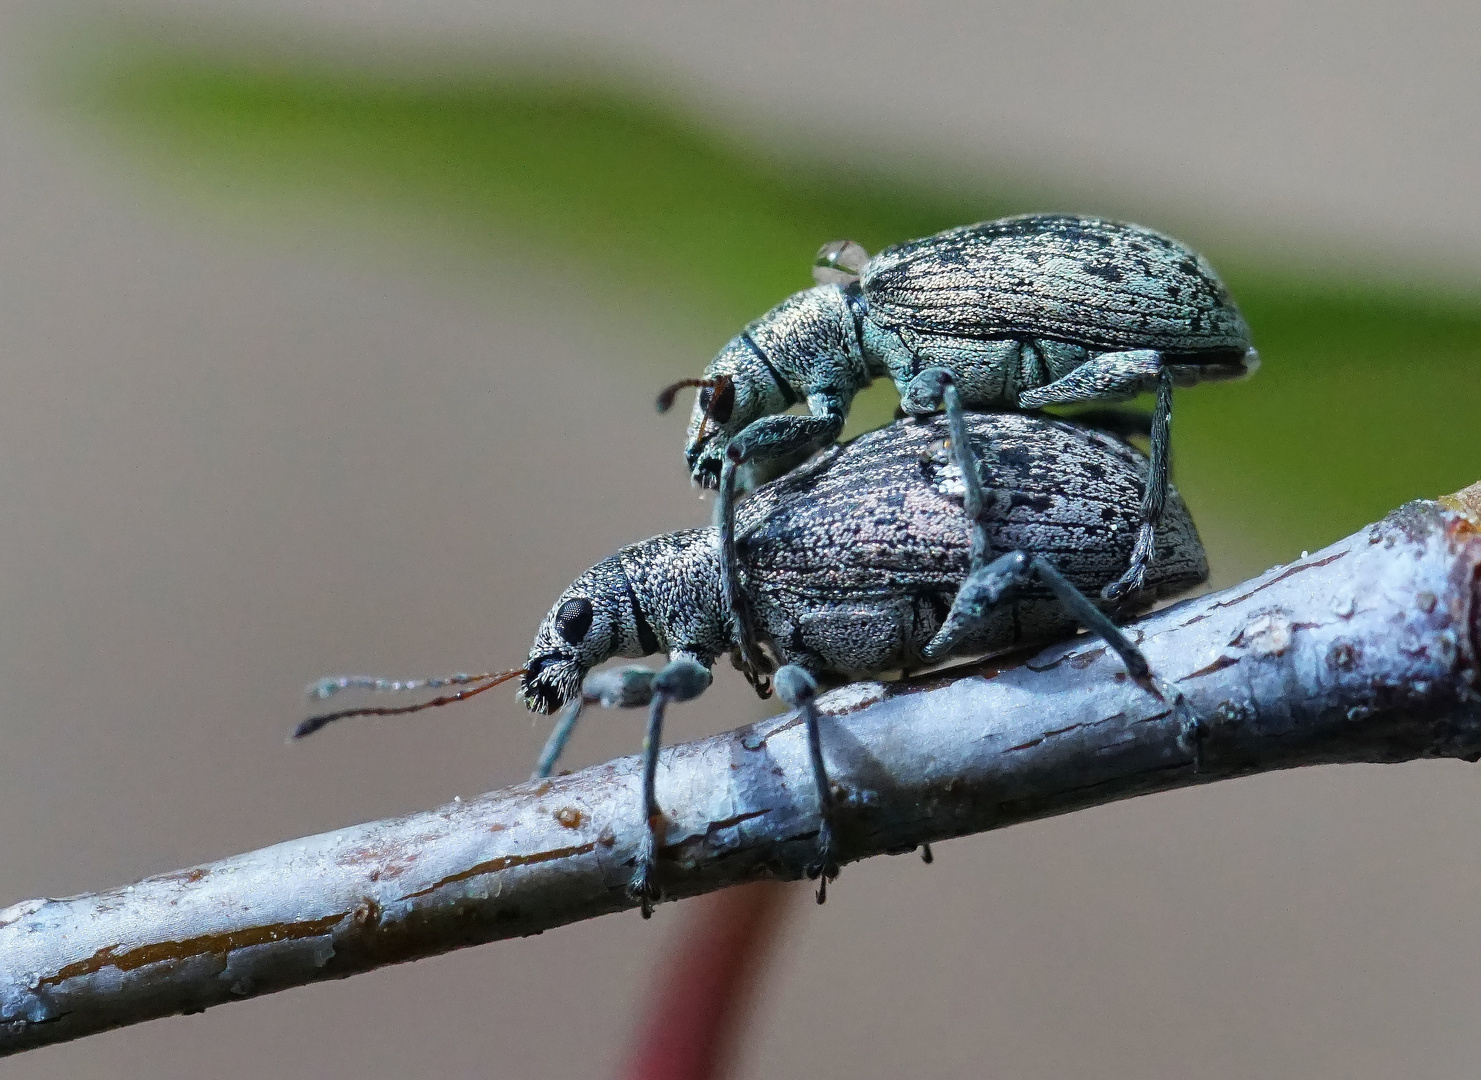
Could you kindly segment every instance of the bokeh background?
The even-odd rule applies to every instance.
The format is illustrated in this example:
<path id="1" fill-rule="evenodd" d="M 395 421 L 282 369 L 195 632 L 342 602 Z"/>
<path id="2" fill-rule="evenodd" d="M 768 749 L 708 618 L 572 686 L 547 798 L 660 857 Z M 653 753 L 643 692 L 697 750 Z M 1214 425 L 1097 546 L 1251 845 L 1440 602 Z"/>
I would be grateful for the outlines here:
<path id="1" fill-rule="evenodd" d="M 698 370 L 737 327 L 807 281 L 812 252 L 835 235 L 880 245 L 1015 210 L 1066 208 L 1130 217 L 1187 239 L 1214 259 L 1244 307 L 1266 365 L 1251 382 L 1178 392 L 1175 472 L 1224 584 L 1345 535 L 1405 499 L 1452 491 L 1481 476 L 1475 413 L 1481 384 L 1480 9 L 1461 4 L 1180 5 L 1146 0 L 1036 4 L 643 3 L 294 0 L 73 3 L 3 0 L 0 35 L 0 903 L 99 888 L 302 834 L 435 804 L 523 779 L 547 731 L 506 696 L 403 722 L 353 724 L 286 747 L 304 683 L 326 672 L 434 673 L 518 664 L 549 601 L 579 572 L 623 543 L 707 518 L 680 462 L 683 419 L 652 415 L 655 388 Z M 935 866 L 894 858 L 849 867 L 824 909 L 798 903 L 736 1065 L 738 1076 L 1452 1077 L 1471 1074 L 1481 1047 L 1481 779 L 1472 767 L 1431 764 L 1306 770 L 1159 796 L 939 846 Z M 680 912 L 668 906 L 649 924 L 632 914 L 102 1036 L 5 1062 L 15 1078 L 607 1076 L 621 1057 Z M 759 717 L 765 707 L 724 674 L 703 701 L 674 712 L 672 738 L 692 737 Z M 591 716 L 571 747 L 573 765 L 632 751 L 642 736 L 637 714 Z M 888 415 L 887 389 L 857 407 L 854 430 Z"/>

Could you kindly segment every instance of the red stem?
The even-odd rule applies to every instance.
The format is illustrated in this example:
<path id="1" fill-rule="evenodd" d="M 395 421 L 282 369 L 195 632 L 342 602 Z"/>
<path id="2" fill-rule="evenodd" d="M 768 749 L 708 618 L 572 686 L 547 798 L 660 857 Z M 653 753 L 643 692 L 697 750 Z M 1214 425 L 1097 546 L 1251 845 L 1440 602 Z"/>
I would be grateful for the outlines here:
<path id="1" fill-rule="evenodd" d="M 636 1050 L 619 1075 L 630 1080 L 709 1080 L 720 1075 L 732 1059 L 736 1036 L 753 1000 L 753 993 L 791 891 L 779 883 L 764 881 L 727 889 L 696 900 L 672 955 L 661 966 L 648 1014 L 640 1029 Z"/>

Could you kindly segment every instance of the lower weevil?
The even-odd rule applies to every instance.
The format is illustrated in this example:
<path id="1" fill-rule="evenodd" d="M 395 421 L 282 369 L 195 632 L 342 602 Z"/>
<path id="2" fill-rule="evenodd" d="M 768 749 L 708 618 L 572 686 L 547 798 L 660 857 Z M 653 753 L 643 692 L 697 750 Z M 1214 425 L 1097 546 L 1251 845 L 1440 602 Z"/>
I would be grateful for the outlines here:
<path id="1" fill-rule="evenodd" d="M 742 579 L 723 575 L 716 526 L 668 533 L 626 547 L 585 572 L 561 595 L 539 628 L 522 673 L 521 697 L 535 711 L 563 713 L 540 759 L 537 775 L 549 774 L 584 703 L 649 707 L 642 787 L 644 833 L 629 889 L 647 914 L 660 895 L 656 861 L 663 821 L 656 793 L 658 754 L 667 704 L 696 697 L 708 687 L 715 659 L 742 646 L 736 625 L 743 622 L 785 662 L 774 678 L 778 694 L 803 714 L 821 821 L 808 876 L 821 878 L 819 900 L 838 871 L 833 801 L 816 706 L 818 684 L 1054 640 L 1084 625 L 1104 638 L 1139 684 L 1154 694 L 1177 696 L 1154 680 L 1141 653 L 1088 597 L 1121 572 L 1139 527 L 1133 495 L 1145 478 L 1146 462 L 1119 438 L 1064 421 L 1026 414 L 974 414 L 953 408 L 948 415 L 902 420 L 828 451 L 775 482 L 762 486 L 738 510 L 735 524 Z M 1144 588 L 1130 598 L 1137 607 L 1204 581 L 1208 566 L 1194 526 L 1177 493 L 1171 490 Z M 670 660 L 659 672 L 629 665 L 587 676 L 610 657 L 641 657 L 661 652 Z M 995 449 L 989 487 L 980 481 L 977 455 L 990 445 Z M 951 402 L 947 376 L 939 386 Z M 329 679 L 320 693 L 340 687 Z"/>

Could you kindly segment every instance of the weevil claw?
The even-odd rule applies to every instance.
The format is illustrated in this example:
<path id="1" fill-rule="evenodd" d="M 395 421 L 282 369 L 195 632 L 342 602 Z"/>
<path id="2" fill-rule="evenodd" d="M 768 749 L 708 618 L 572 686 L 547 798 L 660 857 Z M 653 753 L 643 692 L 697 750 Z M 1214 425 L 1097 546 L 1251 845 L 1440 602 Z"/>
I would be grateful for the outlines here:
<path id="1" fill-rule="evenodd" d="M 831 825 L 825 817 L 821 824 L 818 834 L 815 860 L 804 869 L 809 880 L 817 880 L 819 884 L 816 894 L 817 903 L 821 905 L 826 902 L 828 884 L 837 878 L 840 869 L 833 856 L 833 838 Z"/>
<path id="2" fill-rule="evenodd" d="M 662 895 L 655 880 L 656 842 L 650 830 L 645 836 L 640 845 L 636 860 L 636 869 L 626 889 L 630 897 L 639 903 L 642 916 L 646 920 L 652 917 L 653 905 L 662 899 Z"/>

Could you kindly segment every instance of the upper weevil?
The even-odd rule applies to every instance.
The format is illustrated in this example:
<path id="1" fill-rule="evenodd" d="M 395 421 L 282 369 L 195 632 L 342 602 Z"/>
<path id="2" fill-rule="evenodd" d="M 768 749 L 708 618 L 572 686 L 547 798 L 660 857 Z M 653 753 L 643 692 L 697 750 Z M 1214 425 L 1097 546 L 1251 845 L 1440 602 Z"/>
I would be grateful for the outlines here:
<path id="1" fill-rule="evenodd" d="M 1082 624 L 1105 638 L 1141 686 L 1179 704 L 1179 696 L 1155 681 L 1139 651 L 1086 596 L 1116 577 L 1129 555 L 1138 526 L 1134 497 L 1147 473 L 1142 455 L 1117 438 L 1065 421 L 1024 414 L 966 414 L 954 408 L 947 416 L 900 421 L 837 447 L 754 493 L 734 519 L 743 581 L 724 577 L 715 526 L 670 533 L 625 547 L 587 571 L 562 593 L 540 626 L 522 673 L 521 695 L 530 709 L 563 713 L 536 773 L 548 774 L 585 701 L 650 707 L 644 762 L 642 819 L 649 822 L 631 886 L 645 908 L 657 897 L 655 831 L 663 827 L 655 790 L 665 705 L 703 693 L 717 657 L 737 650 L 751 628 L 787 664 L 775 675 L 779 694 L 803 712 L 821 819 L 812 876 L 837 873 L 832 841 L 832 799 L 813 699 L 817 679 L 878 674 L 1058 638 Z M 1208 575 L 1204 553 L 1188 511 L 1172 490 L 1144 589 L 1129 596 L 1133 608 L 1198 584 Z M 611 657 L 640 657 L 659 652 L 671 659 L 660 672 L 628 667 L 587 676 Z M 460 676 L 419 685 L 467 684 L 451 700 L 483 691 L 497 676 Z M 348 686 L 395 689 L 403 685 L 366 678 L 319 683 L 319 697 Z M 305 734 L 340 716 L 399 709 L 355 709 L 311 719 L 299 728 Z M 976 458 L 991 445 L 997 450 L 985 490 Z"/>
<path id="2" fill-rule="evenodd" d="M 788 298 L 734 337 L 711 362 L 702 380 L 685 380 L 660 394 L 659 409 L 667 410 L 680 386 L 700 386 L 689 427 L 686 457 L 696 481 L 721 489 L 719 515 L 735 496 L 730 482 L 721 483 L 722 465 L 808 453 L 837 439 L 854 395 L 875 378 L 887 375 L 896 383 L 905 413 L 930 412 L 937 403 L 919 378 L 925 369 L 941 366 L 953 375 L 965 408 L 1027 408 L 1074 402 L 1123 400 L 1155 388 L 1150 475 L 1141 496 L 1139 532 L 1125 572 L 1106 585 L 1105 596 L 1115 601 L 1138 589 L 1153 551 L 1153 530 L 1162 512 L 1167 484 L 1172 387 L 1250 375 L 1259 365 L 1245 321 L 1209 263 L 1181 242 L 1141 226 L 1067 214 L 1034 214 L 959 227 L 885 249 L 871 259 L 860 245 L 838 240 L 822 248 L 813 273 L 818 285 Z M 810 415 L 776 415 L 801 402 Z"/>

